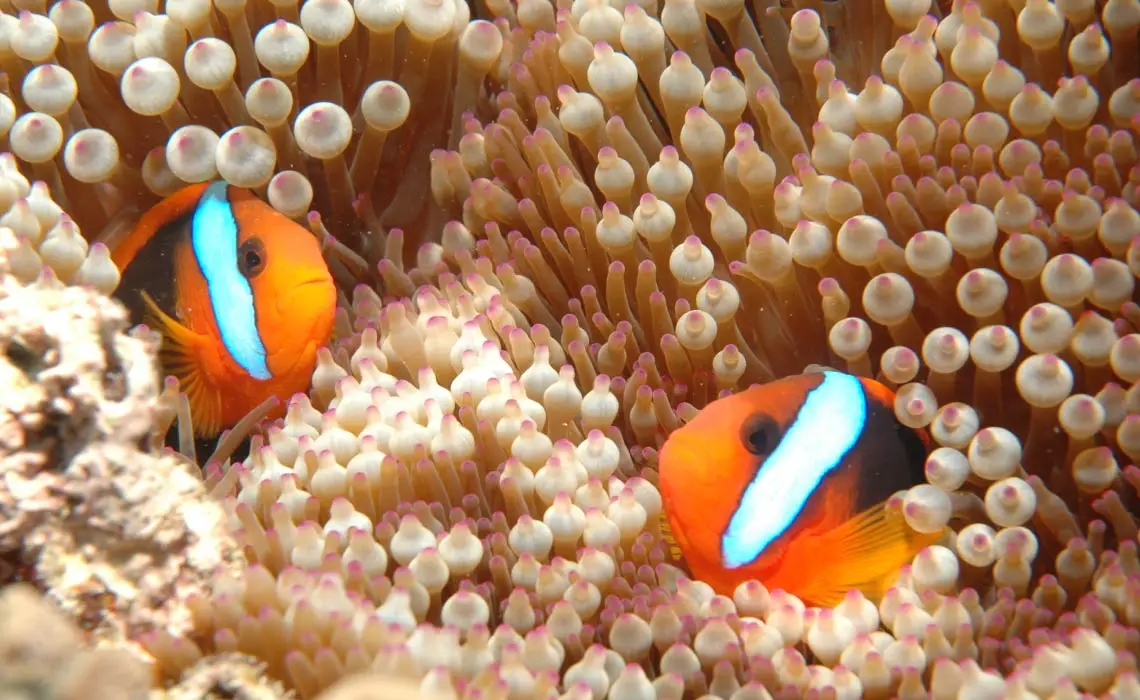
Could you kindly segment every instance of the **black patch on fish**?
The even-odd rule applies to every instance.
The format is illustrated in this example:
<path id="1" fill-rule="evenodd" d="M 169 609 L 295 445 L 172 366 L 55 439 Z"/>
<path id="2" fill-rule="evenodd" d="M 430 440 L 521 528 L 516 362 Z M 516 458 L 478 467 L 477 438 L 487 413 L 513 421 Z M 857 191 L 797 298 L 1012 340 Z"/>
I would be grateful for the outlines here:
<path id="1" fill-rule="evenodd" d="M 139 250 L 123 272 L 115 296 L 127 306 L 134 324 L 143 322 L 145 306 L 140 292 L 147 292 L 161 310 L 172 318 L 178 319 L 175 300 L 176 287 L 175 280 L 175 261 L 177 248 L 183 244 L 190 245 L 189 236 L 192 216 L 197 207 L 192 207 L 179 216 L 160 227 L 155 233 Z"/>
<path id="2" fill-rule="evenodd" d="M 925 466 L 928 454 L 926 445 L 916 431 L 900 423 L 896 417 L 895 422 L 896 430 L 900 439 L 903 443 L 906 456 L 906 464 L 909 468 L 912 485 L 917 485 L 926 481 Z M 893 409 L 890 413 L 895 416 Z"/>
<path id="3" fill-rule="evenodd" d="M 893 408 L 865 392 L 867 411 L 866 421 L 862 434 L 845 461 L 853 459 L 856 467 L 862 471 L 854 507 L 855 512 L 862 512 L 878 504 L 898 491 L 907 489 L 925 481 L 924 467 L 927 455 L 926 447 L 918 433 L 898 421 Z"/>

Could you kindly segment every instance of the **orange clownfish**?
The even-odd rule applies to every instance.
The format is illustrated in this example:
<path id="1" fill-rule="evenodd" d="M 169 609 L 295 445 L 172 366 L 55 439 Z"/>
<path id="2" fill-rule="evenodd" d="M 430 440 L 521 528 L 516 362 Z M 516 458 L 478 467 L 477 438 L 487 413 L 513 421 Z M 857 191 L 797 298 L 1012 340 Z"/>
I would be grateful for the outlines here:
<path id="1" fill-rule="evenodd" d="M 311 233 L 247 191 L 217 181 L 187 186 L 150 209 L 111 254 L 122 275 L 116 295 L 127 306 L 136 322 L 145 322 L 163 335 L 161 358 L 165 371 L 177 377 L 188 396 L 196 435 L 207 439 L 232 426 L 271 395 L 286 400 L 309 387 L 318 349 L 330 341 L 337 293 L 317 241 Z"/>
<path id="2" fill-rule="evenodd" d="M 875 381 L 833 371 L 786 377 L 712 402 L 691 421 L 669 435 L 659 454 L 659 482 L 671 531 L 694 576 L 727 596 L 742 582 L 755 578 L 770 589 L 783 589 L 811 605 L 829 607 L 839 604 L 848 590 L 857 589 L 876 601 L 897 580 L 899 569 L 942 534 L 920 534 L 909 527 L 902 516 L 885 508 L 894 493 L 925 481 L 924 468 L 928 447 L 924 435 L 897 422 L 893 408 L 894 393 Z"/>

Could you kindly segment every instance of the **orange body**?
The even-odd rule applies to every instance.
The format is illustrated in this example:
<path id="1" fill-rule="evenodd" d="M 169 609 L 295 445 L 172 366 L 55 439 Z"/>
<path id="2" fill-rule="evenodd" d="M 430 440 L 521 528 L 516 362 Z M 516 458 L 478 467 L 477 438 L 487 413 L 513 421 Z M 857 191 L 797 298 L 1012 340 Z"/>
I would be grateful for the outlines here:
<path id="1" fill-rule="evenodd" d="M 897 492 L 922 482 L 926 448 L 925 437 L 895 421 L 892 392 L 875 382 L 829 372 L 845 389 L 828 403 L 819 397 L 806 412 L 807 399 L 821 389 L 824 374 L 805 374 L 776 381 L 712 402 L 686 425 L 670 434 L 659 456 L 659 480 L 670 528 L 694 576 L 729 596 L 738 584 L 754 578 L 772 589 L 782 589 L 816 606 L 838 605 L 847 590 L 855 588 L 876 599 L 896 580 L 899 568 L 940 536 L 914 532 L 900 515 L 886 508 L 886 501 Z M 854 440 L 849 449 L 829 454 L 829 442 L 845 426 Z M 733 541 L 728 535 L 732 523 L 748 536 Z M 763 542 L 770 538 L 770 543 L 753 551 L 739 542 Z M 802 502 L 778 495 L 797 491 L 807 496 Z M 788 520 L 786 528 L 763 524 L 782 517 Z M 744 495 L 754 482 L 760 485 L 748 499 Z M 790 444 L 793 425 L 800 450 Z"/>
<path id="2" fill-rule="evenodd" d="M 329 342 L 337 299 L 334 284 L 314 235 L 245 190 L 202 183 L 184 188 L 149 210 L 111 255 L 124 277 L 116 294 L 130 307 L 136 321 L 150 323 L 163 334 L 162 359 L 165 371 L 176 376 L 189 396 L 196 434 L 208 438 L 231 426 L 271 396 L 282 400 L 275 413 L 281 415 L 286 399 L 309 388 L 318 349 Z M 222 304 L 246 305 L 248 324 L 222 323 L 210 287 L 218 278 L 240 287 L 242 294 L 220 297 Z M 226 343 L 234 334 L 257 340 L 258 349 L 245 357 L 252 357 L 265 376 L 257 378 L 233 355 Z M 237 270 L 215 266 L 213 281 L 207 273 L 212 267 L 197 255 L 193 237 L 198 235 L 198 250 L 213 256 L 216 246 L 237 245 Z M 228 213 L 235 227 L 195 224 L 195 213 L 212 192 L 214 212 Z"/>

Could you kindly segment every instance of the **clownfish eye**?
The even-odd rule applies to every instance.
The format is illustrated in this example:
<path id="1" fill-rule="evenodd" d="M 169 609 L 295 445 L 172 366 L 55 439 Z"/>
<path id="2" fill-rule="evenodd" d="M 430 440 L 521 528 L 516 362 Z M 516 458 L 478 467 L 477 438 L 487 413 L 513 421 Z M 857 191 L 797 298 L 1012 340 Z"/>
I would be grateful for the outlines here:
<path id="1" fill-rule="evenodd" d="M 779 427 L 775 420 L 765 414 L 757 414 L 748 418 L 742 426 L 740 436 L 742 443 L 749 453 L 758 456 L 766 455 L 772 452 L 780 440 Z"/>
<path id="2" fill-rule="evenodd" d="M 247 278 L 255 277 L 264 269 L 267 259 L 265 248 L 260 239 L 253 238 L 247 241 L 238 247 L 238 263 L 239 271 Z"/>

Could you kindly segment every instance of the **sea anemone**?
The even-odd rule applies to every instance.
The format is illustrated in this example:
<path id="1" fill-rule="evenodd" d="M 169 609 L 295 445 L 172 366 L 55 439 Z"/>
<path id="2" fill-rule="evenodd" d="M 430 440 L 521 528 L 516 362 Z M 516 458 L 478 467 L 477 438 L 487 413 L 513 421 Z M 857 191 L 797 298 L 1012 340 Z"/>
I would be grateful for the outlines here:
<path id="1" fill-rule="evenodd" d="M 68 210 L 89 239 L 111 243 L 135 213 L 185 184 L 219 177 L 254 190 L 319 236 L 342 290 L 333 344 L 322 351 L 310 394 L 294 397 L 282 421 L 235 427 L 204 466 L 205 487 L 220 501 L 248 566 L 218 575 L 211 591 L 182 596 L 193 624 L 130 630 L 164 683 L 175 683 L 205 655 L 251 655 L 300 696 L 352 697 L 373 681 L 340 678 L 369 671 L 404 678 L 441 697 L 1053 697 L 1140 695 L 1140 561 L 1138 551 L 1140 316 L 1134 281 L 1140 274 L 1140 2 L 852 2 L 796 5 L 678 0 L 656 3 L 412 0 L 214 0 L 91 3 L 11 1 L 0 62 L 14 90 L 0 104 L 7 149 L 0 170 L 10 274 L 30 283 L 46 263 L 60 279 L 110 292 L 119 280 L 102 243 L 43 234 Z M 853 591 L 835 610 L 807 608 L 793 596 L 750 581 L 727 597 L 688 577 L 664 529 L 655 454 L 668 433 L 721 394 L 823 365 L 878 379 L 897 391 L 898 420 L 932 434 L 927 481 L 893 500 L 913 529 L 954 533 L 920 553 L 880 602 Z M 233 445 L 251 434 L 250 458 L 230 461 Z M 167 383 L 166 405 L 177 405 L 178 385 Z"/>

